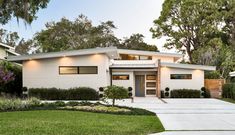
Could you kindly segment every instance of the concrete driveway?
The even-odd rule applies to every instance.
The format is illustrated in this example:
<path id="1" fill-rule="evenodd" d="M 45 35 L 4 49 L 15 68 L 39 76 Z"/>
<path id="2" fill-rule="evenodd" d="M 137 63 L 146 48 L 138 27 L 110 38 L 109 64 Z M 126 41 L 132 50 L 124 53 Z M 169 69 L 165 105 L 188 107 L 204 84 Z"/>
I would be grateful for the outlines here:
<path id="1" fill-rule="evenodd" d="M 143 108 L 151 111 L 155 112 L 161 121 L 163 125 L 167 131 L 177 131 L 178 134 L 183 131 L 186 135 L 185 131 L 189 131 L 188 135 L 189 134 L 193 134 L 196 130 L 195 134 L 198 134 L 200 130 L 200 134 L 224 134 L 222 135 L 229 134 L 235 134 L 235 104 L 230 103 L 226 102 L 216 99 L 163 99 L 166 103 L 163 102 L 155 97 L 149 97 L 145 98 L 135 98 L 132 104 L 130 100 L 118 101 L 118 104 L 126 106 Z M 175 135 L 174 132 L 168 132 L 169 135 Z"/>

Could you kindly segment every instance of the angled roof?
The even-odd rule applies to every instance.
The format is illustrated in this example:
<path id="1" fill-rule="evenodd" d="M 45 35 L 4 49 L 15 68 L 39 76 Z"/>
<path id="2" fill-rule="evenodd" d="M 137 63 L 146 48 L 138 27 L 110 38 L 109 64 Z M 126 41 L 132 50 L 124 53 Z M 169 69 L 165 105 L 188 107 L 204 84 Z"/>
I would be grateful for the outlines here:
<path id="1" fill-rule="evenodd" d="M 118 53 L 123 54 L 121 53 L 125 54 L 129 54 L 142 55 L 150 55 L 155 56 L 153 55 L 157 56 L 172 57 L 176 58 L 177 59 L 182 58 L 183 56 L 182 54 L 174 53 L 167 53 L 161 52 L 149 51 L 135 50 L 122 49 L 118 49 Z"/>
<path id="2" fill-rule="evenodd" d="M 12 47 L 3 43 L 0 42 L 0 46 L 5 47 L 3 48 L 14 49 L 14 47 Z"/>
<path id="3" fill-rule="evenodd" d="M 6 50 L 7 52 L 12 54 L 16 56 L 17 56 L 21 55 L 11 50 Z"/>
<path id="4" fill-rule="evenodd" d="M 74 50 L 66 51 L 56 52 L 42 53 L 26 55 L 15 56 L 11 56 L 7 57 L 7 58 L 8 61 L 12 61 L 19 62 L 31 59 L 41 59 L 54 58 L 66 56 L 73 56 L 88 55 L 92 54 L 103 53 L 107 54 L 110 58 L 116 58 L 118 57 L 117 50 L 116 52 L 117 48 L 115 47 L 107 47 L 105 48 L 94 48 L 88 49 Z"/>
<path id="5" fill-rule="evenodd" d="M 231 77 L 235 77 L 235 70 L 234 72 L 230 72 L 229 74 Z"/>
<path id="6" fill-rule="evenodd" d="M 202 65 L 188 64 L 173 63 L 160 62 L 162 63 L 160 64 L 164 67 L 180 68 L 187 69 L 194 69 L 205 70 L 212 71 L 216 70 L 216 67 L 214 66 L 208 66 Z"/>

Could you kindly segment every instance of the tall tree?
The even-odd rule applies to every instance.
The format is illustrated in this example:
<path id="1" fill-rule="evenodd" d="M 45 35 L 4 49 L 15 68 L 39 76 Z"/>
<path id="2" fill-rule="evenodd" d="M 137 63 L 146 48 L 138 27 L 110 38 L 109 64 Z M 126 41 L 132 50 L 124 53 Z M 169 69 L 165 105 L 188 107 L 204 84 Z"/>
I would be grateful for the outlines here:
<path id="1" fill-rule="evenodd" d="M 167 43 L 163 46 L 169 49 L 174 48 L 187 54 L 189 58 L 190 63 L 197 63 L 192 59 L 193 52 L 202 46 L 205 46 L 212 38 L 217 38 L 219 34 L 218 27 L 220 21 L 218 21 L 219 19 L 217 10 L 221 4 L 214 2 L 216 0 L 166 0 L 163 5 L 163 8 L 160 17 L 154 21 L 155 27 L 151 28 L 151 30 L 153 33 L 153 37 L 159 38 L 163 36 L 167 36 Z"/>
<path id="2" fill-rule="evenodd" d="M 135 34 L 131 35 L 129 38 L 125 38 L 123 42 L 119 45 L 118 44 L 118 48 L 127 49 L 140 50 L 155 51 L 159 51 L 157 47 L 158 46 L 152 45 L 150 45 L 144 42 L 144 36 L 141 34 Z"/>
<path id="3" fill-rule="evenodd" d="M 0 29 L 0 42 L 5 43 L 10 46 L 15 47 L 16 46 L 18 41 L 20 37 L 19 37 L 17 32 L 8 32 L 8 31 L 4 29 Z"/>
<path id="4" fill-rule="evenodd" d="M 6 24 L 12 17 L 16 17 L 18 21 L 20 19 L 21 19 L 25 21 L 25 22 L 30 24 L 31 22 L 37 18 L 36 15 L 37 11 L 42 8 L 46 8 L 47 4 L 48 4 L 49 0 L 0 0 L 0 24 Z"/>

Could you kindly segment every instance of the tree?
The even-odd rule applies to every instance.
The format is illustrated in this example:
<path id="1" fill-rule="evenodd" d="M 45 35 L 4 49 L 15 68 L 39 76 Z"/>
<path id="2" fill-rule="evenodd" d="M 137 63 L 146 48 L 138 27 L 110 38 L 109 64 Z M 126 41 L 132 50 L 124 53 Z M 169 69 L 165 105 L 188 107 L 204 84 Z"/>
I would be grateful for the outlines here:
<path id="1" fill-rule="evenodd" d="M 28 40 L 26 41 L 23 39 L 21 39 L 21 40 L 18 44 L 15 49 L 15 53 L 16 52 L 22 55 L 24 54 L 28 54 L 33 51 L 33 47 L 32 44 L 33 46 L 33 41 L 32 40 Z"/>
<path id="2" fill-rule="evenodd" d="M 37 48 L 42 52 L 46 52 L 61 51 L 66 50 L 81 49 L 88 48 L 101 47 L 114 46 L 114 45 L 119 43 L 119 40 L 113 35 L 113 31 L 111 30 L 115 28 L 115 27 L 111 21 L 103 22 L 99 25 L 97 26 L 93 26 L 91 21 L 85 16 L 84 15 L 80 15 L 75 21 L 71 21 L 65 18 L 63 18 L 58 22 L 51 22 L 46 24 L 46 30 L 42 30 L 41 32 L 38 32 L 34 38 L 35 43 L 35 47 Z"/>
<path id="3" fill-rule="evenodd" d="M 174 48 L 187 54 L 189 58 L 190 63 L 196 63 L 193 58 L 193 52 L 199 48 L 207 45 L 207 44 L 211 39 L 216 38 L 221 34 L 218 30 L 218 26 L 220 22 L 220 17 L 217 15 L 219 7 L 222 4 L 217 3 L 213 0 L 179 0 L 166 0 L 163 5 L 163 8 L 160 17 L 154 21 L 155 27 L 151 28 L 151 32 L 153 32 L 153 37 L 158 38 L 164 36 L 168 36 L 167 43 L 163 46 L 169 49 Z"/>
<path id="4" fill-rule="evenodd" d="M 132 34 L 129 38 L 125 38 L 123 42 L 119 45 L 118 44 L 118 48 L 127 49 L 139 50 L 154 51 L 158 51 L 158 50 L 157 46 L 154 45 L 150 45 L 144 42 L 144 38 L 143 40 L 144 36 L 141 34 Z"/>
<path id="5" fill-rule="evenodd" d="M 158 51 L 157 47 L 153 45 L 149 45 L 143 41 L 144 36 L 140 34 L 134 34 L 120 43 L 121 40 L 114 36 L 113 29 L 116 28 L 112 21 L 102 22 L 98 26 L 94 26 L 90 20 L 84 15 L 79 15 L 75 21 L 71 21 L 63 17 L 59 22 L 51 22 L 46 24 L 46 29 L 39 32 L 35 35 L 31 44 L 32 47 L 37 49 L 38 52 L 52 52 L 68 50 L 81 49 L 100 47 L 104 47 L 115 46 L 119 48 L 132 49 L 143 50 Z"/>
<path id="6" fill-rule="evenodd" d="M 18 41 L 20 37 L 19 37 L 17 32 L 8 32 L 8 31 L 4 29 L 0 29 L 0 42 L 4 43 L 10 46 L 15 47 L 17 45 L 17 41 Z"/>
<path id="7" fill-rule="evenodd" d="M 47 4 L 48 4 L 49 0 L 0 0 L 0 23 L 4 25 L 5 24 L 11 19 L 13 18 L 11 17 L 16 17 L 18 21 L 21 19 L 25 21 L 25 22 L 30 24 L 31 22 L 37 18 L 36 15 L 37 11 L 42 8 L 46 8 Z"/>
<path id="8" fill-rule="evenodd" d="M 104 91 L 104 98 L 112 99 L 112 106 L 116 105 L 115 104 L 115 100 L 121 99 L 128 98 L 128 92 L 126 88 L 120 86 L 116 86 L 114 85 L 112 86 L 107 86 Z"/>

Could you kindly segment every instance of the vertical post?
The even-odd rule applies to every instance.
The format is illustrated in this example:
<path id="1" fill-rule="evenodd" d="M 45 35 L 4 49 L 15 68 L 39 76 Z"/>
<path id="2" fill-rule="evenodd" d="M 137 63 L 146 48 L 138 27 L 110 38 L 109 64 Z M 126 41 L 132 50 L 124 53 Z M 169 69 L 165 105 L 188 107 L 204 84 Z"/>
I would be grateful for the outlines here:
<path id="1" fill-rule="evenodd" d="M 112 86 L 112 69 L 110 67 L 110 86 Z"/>
<path id="2" fill-rule="evenodd" d="M 156 96 L 159 98 L 161 98 L 161 61 L 159 58 L 158 60 L 157 63 L 158 61 L 157 66 L 158 64 L 157 71 L 157 77 L 156 84 L 157 82 L 156 92 Z"/>

